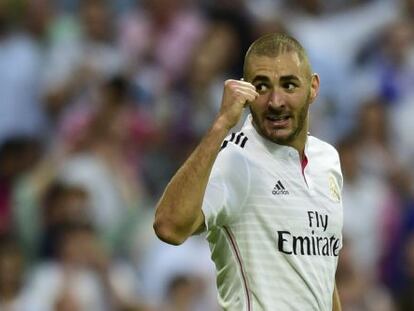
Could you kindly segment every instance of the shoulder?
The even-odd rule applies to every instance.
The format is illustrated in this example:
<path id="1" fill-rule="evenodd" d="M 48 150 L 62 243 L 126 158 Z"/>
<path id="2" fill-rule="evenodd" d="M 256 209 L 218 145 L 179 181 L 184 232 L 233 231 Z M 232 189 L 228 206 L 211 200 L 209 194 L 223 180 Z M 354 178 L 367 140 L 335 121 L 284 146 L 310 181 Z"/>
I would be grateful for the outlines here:
<path id="1" fill-rule="evenodd" d="M 219 171 L 221 175 L 226 175 L 230 174 L 235 175 L 246 174 L 248 169 L 247 166 L 247 156 L 249 141 L 249 137 L 245 131 L 231 132 L 224 140 L 221 146 L 220 151 L 215 162 L 213 170 Z"/>
<path id="2" fill-rule="evenodd" d="M 342 189 L 343 184 L 343 180 L 339 156 L 338 152 L 335 147 L 330 144 L 315 137 L 309 135 L 309 152 L 314 164 L 320 172 L 328 172 L 330 177 L 329 178 L 333 177 L 336 181 L 337 185 Z"/>
<path id="3" fill-rule="evenodd" d="M 237 132 L 233 132 L 228 135 L 223 142 L 221 148 L 221 152 L 225 149 L 230 146 L 236 146 L 239 147 L 234 150 L 238 151 L 242 151 L 239 149 L 244 149 L 249 139 L 247 134 L 245 133 L 247 132 L 242 130 Z M 229 148 L 226 150 L 232 149 L 234 148 Z"/>
<path id="4" fill-rule="evenodd" d="M 335 161 L 339 161 L 339 156 L 338 152 L 334 146 L 320 139 L 313 136 L 308 136 L 309 142 L 309 151 L 310 153 L 318 158 L 323 161 L 327 161 L 331 160 L 337 162 Z"/>
<path id="5" fill-rule="evenodd" d="M 341 175 L 341 171 L 339 154 L 335 147 L 330 144 L 315 137 L 309 136 L 309 140 L 308 155 L 312 160 L 312 161 L 319 169 L 324 170 L 328 170 L 336 173 Z"/>
<path id="6" fill-rule="evenodd" d="M 249 150 L 249 146 L 251 141 L 247 132 L 242 130 L 237 132 L 232 132 L 223 140 L 219 154 L 218 158 L 221 158 L 230 160 L 234 160 L 244 158 L 246 155 L 246 151 Z"/>

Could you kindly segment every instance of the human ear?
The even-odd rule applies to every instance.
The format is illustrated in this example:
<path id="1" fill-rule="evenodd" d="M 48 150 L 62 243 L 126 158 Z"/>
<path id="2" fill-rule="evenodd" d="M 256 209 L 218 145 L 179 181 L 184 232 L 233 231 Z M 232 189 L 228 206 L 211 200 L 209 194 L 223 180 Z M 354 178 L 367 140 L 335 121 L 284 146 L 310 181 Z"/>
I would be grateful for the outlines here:
<path id="1" fill-rule="evenodd" d="M 319 75 L 315 73 L 311 75 L 310 92 L 310 103 L 314 102 L 319 93 L 320 82 Z"/>

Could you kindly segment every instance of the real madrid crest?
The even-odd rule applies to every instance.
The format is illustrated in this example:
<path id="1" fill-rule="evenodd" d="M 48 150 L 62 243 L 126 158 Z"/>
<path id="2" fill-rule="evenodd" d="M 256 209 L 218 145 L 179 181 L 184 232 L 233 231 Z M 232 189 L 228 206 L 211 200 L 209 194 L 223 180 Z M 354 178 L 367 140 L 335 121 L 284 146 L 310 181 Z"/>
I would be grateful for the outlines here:
<path id="1" fill-rule="evenodd" d="M 330 196 L 332 200 L 336 202 L 340 202 L 341 198 L 340 190 L 338 185 L 336 179 L 332 173 L 329 176 L 329 186 Z"/>

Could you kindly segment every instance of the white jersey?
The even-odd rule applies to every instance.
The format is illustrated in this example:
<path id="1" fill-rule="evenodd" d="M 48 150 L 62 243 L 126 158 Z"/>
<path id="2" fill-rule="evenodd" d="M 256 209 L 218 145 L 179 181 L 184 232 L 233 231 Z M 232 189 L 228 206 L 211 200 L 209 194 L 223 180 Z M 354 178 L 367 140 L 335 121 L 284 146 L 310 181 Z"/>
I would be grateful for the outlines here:
<path id="1" fill-rule="evenodd" d="M 338 154 L 332 146 L 312 136 L 308 136 L 305 151 L 308 162 L 303 171 L 298 152 L 293 148 L 272 143 L 258 134 L 251 123 L 250 115 L 241 131 L 233 134 L 226 139 L 213 167 L 204 198 L 203 209 L 207 230 L 207 237 L 217 272 L 217 282 L 219 303 L 224 310 L 237 311 L 247 310 L 288 311 L 292 310 L 303 311 L 331 311 L 336 269 L 339 251 L 342 247 L 342 221 L 343 217 L 341 196 L 342 178 Z"/>

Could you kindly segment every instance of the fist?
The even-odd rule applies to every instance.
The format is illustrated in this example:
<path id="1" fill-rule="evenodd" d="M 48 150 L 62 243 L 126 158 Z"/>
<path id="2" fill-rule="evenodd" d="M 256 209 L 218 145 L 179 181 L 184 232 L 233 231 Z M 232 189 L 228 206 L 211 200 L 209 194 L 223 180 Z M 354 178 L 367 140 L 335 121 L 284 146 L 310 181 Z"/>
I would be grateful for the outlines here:
<path id="1" fill-rule="evenodd" d="M 245 81 L 239 80 L 234 80 L 230 79 L 225 81 L 224 88 L 219 117 L 227 128 L 229 129 L 236 125 L 240 118 L 244 107 L 254 101 L 259 95 L 256 91 L 254 86 L 250 83 Z"/>

